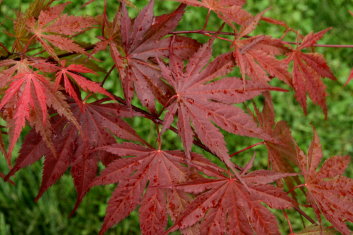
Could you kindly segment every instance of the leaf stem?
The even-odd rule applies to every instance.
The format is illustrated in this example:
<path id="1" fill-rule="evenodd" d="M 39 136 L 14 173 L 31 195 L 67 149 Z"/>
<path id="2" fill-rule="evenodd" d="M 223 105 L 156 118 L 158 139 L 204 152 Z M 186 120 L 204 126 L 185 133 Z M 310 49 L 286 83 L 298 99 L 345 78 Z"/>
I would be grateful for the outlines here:
<path id="1" fill-rule="evenodd" d="M 191 33 L 200 34 L 207 36 L 210 34 L 218 34 L 232 36 L 236 36 L 236 34 L 235 33 L 227 32 L 221 32 L 202 30 L 191 30 L 187 31 L 176 31 L 168 33 L 170 34 L 193 34 Z M 345 44 L 341 45 L 337 44 L 314 44 L 313 47 L 317 47 L 336 48 L 353 48 L 353 45 L 349 44 Z M 301 43 L 286 41 L 281 41 L 285 44 L 295 45 L 299 45 Z M 225 38 L 221 38 L 219 39 L 225 40 Z M 227 41 L 229 40 L 228 38 Z M 245 37 L 247 37 L 246 35 Z"/>
<path id="2" fill-rule="evenodd" d="M 1 47 L 5 50 L 8 55 L 11 54 L 5 46 L 5 45 L 0 42 L 0 47 Z"/>
<path id="3" fill-rule="evenodd" d="M 115 67 L 115 63 L 110 69 L 105 76 L 103 80 L 100 84 L 100 85 L 102 88 L 107 79 L 110 75 L 114 69 Z"/>
<path id="4" fill-rule="evenodd" d="M 315 225 L 317 225 L 317 222 L 315 221 L 308 215 L 302 210 L 298 207 L 294 207 L 295 210 L 310 222 Z"/>
<path id="5" fill-rule="evenodd" d="M 257 146 L 260 145 L 262 145 L 266 143 L 263 141 L 256 143 L 247 147 L 236 152 L 230 155 L 230 157 L 232 157 L 247 150 Z"/>
<path id="6" fill-rule="evenodd" d="M 294 190 L 299 188 L 304 187 L 307 185 L 305 184 L 299 184 L 301 185 L 297 185 L 288 191 L 287 194 L 289 194 L 294 191 Z"/>

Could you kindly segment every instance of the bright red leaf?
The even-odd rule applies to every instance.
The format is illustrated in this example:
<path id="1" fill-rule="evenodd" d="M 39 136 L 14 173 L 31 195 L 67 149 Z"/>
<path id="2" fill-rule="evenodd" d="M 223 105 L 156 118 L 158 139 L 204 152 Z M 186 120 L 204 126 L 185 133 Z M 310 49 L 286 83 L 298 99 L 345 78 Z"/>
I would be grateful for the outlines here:
<path id="1" fill-rule="evenodd" d="M 68 105 L 65 100 L 64 96 L 59 92 L 55 91 L 51 83 L 43 76 L 35 72 L 25 72 L 27 73 L 18 74 L 13 78 L 0 103 L 0 109 L 4 108 L 8 110 L 12 115 L 8 117 L 9 136 L 10 138 L 7 157 L 8 163 L 10 163 L 10 157 L 15 144 L 20 135 L 21 132 L 27 120 L 45 140 L 46 144 L 53 149 L 50 139 L 51 133 L 47 106 L 54 109 L 68 120 L 76 125 L 76 128 L 80 128 Z"/>
<path id="2" fill-rule="evenodd" d="M 56 74 L 55 88 L 57 89 L 61 82 L 63 83 L 66 91 L 80 106 L 81 102 L 81 97 L 78 96 L 71 81 L 72 81 L 80 87 L 85 91 L 90 91 L 90 92 L 103 94 L 109 97 L 114 100 L 115 98 L 108 92 L 98 84 L 80 75 L 80 73 L 88 73 L 95 74 L 95 72 L 88 68 L 82 65 L 76 64 L 72 64 L 65 67 L 66 61 L 61 62 L 62 67 L 58 67 L 58 70 Z"/>

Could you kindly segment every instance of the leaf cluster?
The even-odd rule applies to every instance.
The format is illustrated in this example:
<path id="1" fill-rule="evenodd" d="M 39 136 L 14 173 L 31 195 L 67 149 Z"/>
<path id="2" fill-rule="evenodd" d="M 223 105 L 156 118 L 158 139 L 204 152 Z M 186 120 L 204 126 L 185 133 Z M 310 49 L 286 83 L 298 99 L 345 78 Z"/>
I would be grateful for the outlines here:
<path id="1" fill-rule="evenodd" d="M 342 175 L 349 163 L 350 156 L 334 156 L 325 161 L 321 169 L 316 171 L 323 156 L 319 139 L 313 127 L 314 137 L 307 155 L 302 151 L 292 137 L 288 125 L 282 121 L 276 122 L 274 108 L 270 92 L 286 92 L 291 88 L 295 93 L 295 98 L 307 114 L 307 97 L 327 115 L 326 90 L 322 78 L 336 79 L 322 55 L 315 52 L 315 46 L 329 29 L 303 35 L 281 21 L 264 16 L 267 9 L 254 16 L 244 9 L 245 0 L 174 0 L 181 3 L 173 12 L 158 16 L 153 13 L 154 0 L 150 1 L 134 19 L 129 17 L 127 6 L 134 7 L 131 2 L 123 0 L 112 20 L 107 15 L 107 1 L 101 15 L 94 17 L 66 15 L 63 10 L 71 3 L 56 4 L 52 1 L 34 1 L 28 11 L 19 14 L 14 22 L 13 32 L 6 32 L 15 39 L 11 49 L 0 42 L 3 52 L 0 62 L 0 117 L 7 123 L 0 135 L 0 150 L 4 155 L 10 169 L 7 174 L 0 173 L 0 177 L 7 181 L 20 170 L 44 158 L 42 181 L 36 201 L 70 169 L 78 197 L 72 211 L 73 215 L 90 188 L 100 185 L 116 184 L 116 188 L 109 200 L 105 218 L 99 234 L 102 234 L 138 208 L 142 234 L 165 234 L 178 230 L 183 234 L 279 234 L 276 217 L 269 208 L 282 210 L 286 218 L 288 210 L 294 210 L 314 225 L 309 231 L 332 231 L 321 224 L 322 214 L 342 235 L 351 233 L 345 222 L 353 222 L 353 180 Z M 186 6 L 208 8 L 204 29 L 185 31 L 175 31 L 185 12 Z M 255 156 L 244 166 L 237 165 L 237 154 L 258 145 L 264 145 L 267 149 L 268 168 L 251 171 Z M 229 154 L 223 132 L 263 140 L 257 144 L 235 153 Z M 127 121 L 138 117 L 148 119 L 154 122 L 157 138 L 152 142 L 145 141 Z M 269 35 L 253 35 L 259 22 L 275 25 L 284 32 L 280 38 L 274 38 Z M 163 150 L 164 132 L 176 132 L 183 145 L 183 150 Z M 95 55 L 101 51 L 108 52 L 114 63 L 103 77 L 98 72 L 100 60 Z M 95 29 L 99 29 L 98 42 L 93 44 L 79 42 L 75 37 Z M 216 39 L 230 42 L 229 51 L 213 58 L 212 47 Z M 32 128 L 25 138 L 13 167 L 12 152 L 25 126 Z M 223 22 L 218 31 L 205 31 L 211 12 L 215 13 Z M 244 110 L 238 106 L 259 96 L 263 96 L 264 107 Z M 193 146 L 197 146 L 215 156 L 222 164 L 214 164 L 207 157 L 193 152 Z M 107 90 L 103 87 L 107 80 L 120 81 L 122 90 Z M 203 44 L 186 35 L 197 33 L 210 39 Z M 306 214 L 300 206 L 311 207 L 316 215 L 317 221 Z M 284 40 L 287 34 L 294 34 L 297 40 L 294 44 Z M 274 87 L 270 82 L 275 79 L 283 81 L 283 87 Z M 297 198 L 304 195 L 307 200 L 304 206 Z M 235 70 L 242 76 L 227 76 Z M 113 70 L 118 71 L 118 77 L 110 76 Z M 290 219 L 287 220 L 292 234 Z M 229 31 L 223 31 L 226 24 Z"/>

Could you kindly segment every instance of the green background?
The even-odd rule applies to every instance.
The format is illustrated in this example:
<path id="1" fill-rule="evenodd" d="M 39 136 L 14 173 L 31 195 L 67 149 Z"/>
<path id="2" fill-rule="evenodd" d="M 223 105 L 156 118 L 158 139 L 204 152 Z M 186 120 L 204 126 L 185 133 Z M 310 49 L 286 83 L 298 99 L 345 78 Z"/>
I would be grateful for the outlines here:
<path id="1" fill-rule="evenodd" d="M 0 179 L 0 234 L 96 234 L 99 230 L 104 217 L 106 205 L 114 186 L 98 187 L 93 188 L 86 196 L 74 217 L 70 218 L 68 216 L 75 202 L 75 192 L 70 174 L 64 175 L 58 183 L 49 189 L 36 204 L 33 200 L 37 193 L 41 180 L 42 168 L 42 162 L 39 162 L 19 172 L 14 178 L 16 186 L 5 183 Z M 325 79 L 328 94 L 327 101 L 329 113 L 328 120 L 325 120 L 322 112 L 319 107 L 311 105 L 309 100 L 309 114 L 305 116 L 301 108 L 294 99 L 293 92 L 285 93 L 273 93 L 276 114 L 278 120 L 285 120 L 291 128 L 293 136 L 301 148 L 306 151 L 312 138 L 312 124 L 317 129 L 324 151 L 325 158 L 336 155 L 348 155 L 353 156 L 353 147 L 352 143 L 353 135 L 353 82 L 343 87 L 353 63 L 353 48 L 317 48 L 317 51 L 323 53 L 339 81 L 332 81 Z M 313 31 L 317 32 L 328 27 L 333 27 L 319 43 L 324 44 L 352 44 L 353 17 L 347 11 L 353 9 L 353 3 L 349 0 L 291 0 L 264 0 L 260 1 L 248 0 L 245 8 L 255 15 L 265 9 L 270 8 L 265 16 L 284 21 L 291 27 L 305 34 Z M 14 9 L 26 10 L 30 1 L 10 0 L 0 0 L 0 29 L 11 31 L 11 23 L 15 15 Z M 201 29 L 208 10 L 188 7 L 186 12 L 177 30 L 190 30 Z M 103 12 L 103 0 L 97 0 L 85 8 L 81 8 L 82 1 L 76 1 L 67 8 L 66 12 L 70 14 L 95 16 Z M 106 234 L 139 234 L 138 214 L 135 212 L 117 226 L 109 230 Z M 257 155 L 254 167 L 263 168 L 267 165 L 265 148 L 261 146 L 237 156 L 236 163 L 243 164 L 248 160 L 256 149 Z M 136 118 L 130 122 L 146 140 L 153 144 L 155 139 L 154 127 L 149 121 Z M 255 139 L 239 137 L 225 133 L 225 137 L 231 153 L 259 141 Z M 283 31 L 277 27 L 262 22 L 253 34 L 266 34 L 279 37 Z M 155 12 L 157 15 L 169 12 L 179 4 L 177 2 L 156 0 Z M 175 134 L 169 132 L 165 135 L 164 145 L 166 149 L 182 148 L 180 142 Z M 214 56 L 229 50 L 229 44 L 218 40 L 214 45 Z M 290 218 L 296 232 L 302 228 L 301 221 L 297 213 L 290 213 Z M 111 91 L 116 90 L 119 85 L 114 72 L 105 87 Z M 215 15 L 211 15 L 208 30 L 216 30 L 220 25 L 219 21 Z M 109 1 L 108 13 L 111 20 L 118 5 L 117 1 Z M 100 66 L 107 70 L 112 64 L 111 59 L 107 59 L 104 53 L 98 55 L 105 60 Z M 0 41 L 10 46 L 11 40 L 5 34 L 0 33 Z M 279 221 L 283 234 L 288 232 L 288 224 L 284 221 Z M 134 0 L 135 5 L 140 9 L 146 4 L 147 0 Z M 7 172 L 5 161 L 1 156 L 0 161 L 0 171 Z M 97 36 L 97 31 L 91 31 L 83 40 Z M 203 42 L 208 38 L 198 35 L 191 36 Z M 346 175 L 353 177 L 352 162 Z M 138 10 L 130 9 L 131 16 L 136 16 Z M 279 82 L 273 83 L 284 88 L 289 88 Z M 311 210 L 306 210 L 309 214 L 313 215 Z M 195 151 L 202 151 L 195 147 Z"/>

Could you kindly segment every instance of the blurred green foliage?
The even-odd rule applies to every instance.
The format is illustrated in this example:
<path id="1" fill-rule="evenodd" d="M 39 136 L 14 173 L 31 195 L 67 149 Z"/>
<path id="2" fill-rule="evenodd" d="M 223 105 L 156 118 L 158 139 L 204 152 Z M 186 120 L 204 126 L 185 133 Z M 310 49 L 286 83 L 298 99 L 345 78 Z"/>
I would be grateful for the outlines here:
<path id="1" fill-rule="evenodd" d="M 40 184 L 43 164 L 39 162 L 19 172 L 14 178 L 16 186 L 0 181 L 0 235 L 21 234 L 97 234 L 103 220 L 107 202 L 115 185 L 93 188 L 87 195 L 76 213 L 71 219 L 68 216 L 75 202 L 75 193 L 71 177 L 66 175 L 41 198 L 36 204 L 34 200 Z M 353 63 L 353 54 L 352 49 L 344 48 L 317 48 L 316 50 L 324 54 L 329 64 L 337 77 L 338 81 L 325 80 L 328 94 L 327 100 L 329 113 L 328 120 L 325 120 L 322 111 L 317 107 L 310 104 L 308 108 L 309 112 L 305 117 L 301 108 L 295 100 L 293 92 L 285 93 L 272 93 L 278 120 L 285 120 L 291 128 L 293 136 L 303 150 L 307 149 L 312 137 L 312 124 L 316 128 L 321 139 L 325 157 L 336 155 L 348 155 L 353 156 L 353 82 L 343 87 Z M 281 0 L 249 0 L 245 7 L 255 15 L 265 9 L 270 8 L 266 16 L 284 21 L 291 27 L 298 30 L 304 34 L 314 31 L 319 31 L 328 27 L 334 27 L 319 43 L 324 44 L 352 44 L 353 17 L 347 12 L 353 8 L 350 0 L 295 0 L 291 1 Z M 12 22 L 16 15 L 17 10 L 25 11 L 31 0 L 0 0 L 0 29 L 11 32 Z M 208 10 L 188 7 L 186 12 L 177 30 L 191 30 L 200 29 L 203 25 Z M 103 12 L 103 0 L 98 0 L 84 8 L 80 8 L 84 0 L 73 1 L 66 11 L 71 14 L 96 16 Z M 138 215 L 136 211 L 117 226 L 110 230 L 107 234 L 139 234 Z M 155 145 L 155 126 L 149 121 L 138 118 L 129 121 L 148 142 Z M 248 151 L 236 157 L 235 161 L 240 165 L 249 160 L 255 150 L 257 154 L 255 167 L 267 167 L 265 147 L 256 147 L 256 149 Z M 230 152 L 235 152 L 259 140 L 236 136 L 224 133 Z M 253 34 L 266 34 L 277 37 L 284 31 L 275 26 L 262 22 Z M 164 0 L 156 0 L 155 13 L 158 15 L 169 12 L 177 6 L 176 2 Z M 164 148 L 169 149 L 181 149 L 181 145 L 177 136 L 171 132 L 167 132 L 164 136 Z M 117 89 L 121 91 L 116 72 L 113 72 L 109 81 L 105 84 L 106 88 L 118 95 Z M 230 46 L 227 42 L 216 40 L 214 47 L 214 56 L 228 51 Z M 107 71 L 112 64 L 111 58 L 105 53 L 100 53 L 99 57 L 103 62 L 98 65 Z M 295 230 L 301 230 L 302 223 L 297 213 L 291 212 L 289 216 Z M 217 30 L 221 23 L 212 13 L 207 30 Z M 119 4 L 115 1 L 109 1 L 108 15 L 112 19 Z M 89 39 L 94 43 L 97 32 L 92 31 L 80 39 L 83 41 Z M 11 39 L 3 32 L 0 36 L 0 41 L 6 45 L 11 45 Z M 146 4 L 148 0 L 133 0 L 139 10 Z M 285 220 L 279 221 L 283 233 L 288 233 L 288 226 Z M 0 157 L 0 171 L 7 172 L 4 159 Z M 188 35 L 202 42 L 206 41 L 207 37 L 199 35 Z M 134 17 L 138 13 L 137 9 L 130 9 L 130 16 Z M 278 81 L 274 81 L 274 85 L 289 88 Z M 353 170 L 349 169 L 347 176 L 353 177 Z M 295 40 L 294 35 L 288 35 L 287 40 Z M 194 151 L 203 152 L 195 147 Z M 306 210 L 309 214 L 313 215 L 312 211 Z M 283 217 L 281 213 L 276 212 L 279 216 Z M 256 102 L 261 103 L 260 97 Z M 215 158 L 206 154 L 217 162 Z"/>

